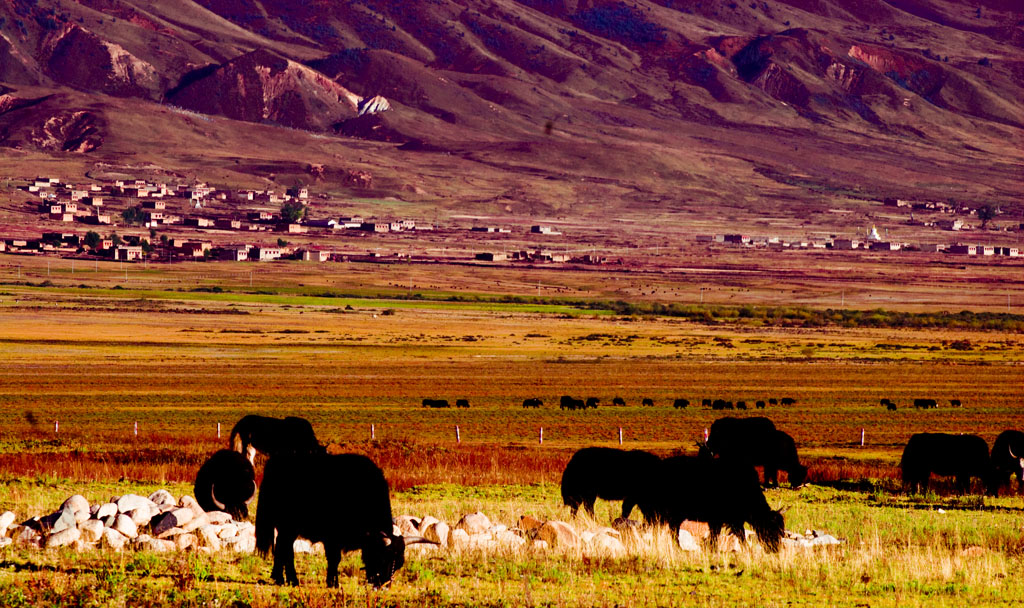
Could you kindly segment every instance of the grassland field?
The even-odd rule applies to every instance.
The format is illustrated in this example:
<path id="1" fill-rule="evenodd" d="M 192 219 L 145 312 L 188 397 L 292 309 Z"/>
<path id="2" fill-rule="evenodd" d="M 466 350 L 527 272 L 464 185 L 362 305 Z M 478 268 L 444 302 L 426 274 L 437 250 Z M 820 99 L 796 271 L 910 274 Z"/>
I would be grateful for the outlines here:
<path id="1" fill-rule="evenodd" d="M 92 500 L 164 487 L 186 494 L 204 457 L 224 445 L 232 423 L 246 413 L 306 416 L 330 450 L 367 453 L 381 465 L 392 486 L 394 513 L 430 514 L 452 522 L 477 508 L 510 527 L 522 513 L 567 520 L 556 486 L 571 452 L 586 445 L 617 446 L 621 427 L 624 447 L 688 454 L 718 413 L 698 406 L 702 397 L 748 401 L 792 396 L 796 404 L 732 415 L 766 415 L 794 437 L 810 470 L 809 487 L 767 491 L 770 505 L 788 504 L 787 528 L 824 530 L 847 541 L 832 550 L 687 554 L 674 548 L 666 531 L 653 549 L 619 561 L 559 553 L 413 553 L 391 588 L 376 592 L 364 585 L 357 554 L 345 558 L 341 591 L 323 589 L 323 559 L 314 555 L 300 561 L 301 588 L 283 591 L 268 585 L 269 563 L 257 557 L 46 552 L 20 549 L 0 549 L 0 605 L 65 605 L 477 605 L 827 605 L 914 606 L 1013 605 L 1024 598 L 1024 502 L 1013 486 L 996 497 L 954 496 L 948 480 L 934 480 L 932 492 L 914 498 L 901 493 L 897 466 L 903 444 L 916 431 L 978 433 L 990 443 L 1003 428 L 1022 428 L 1024 336 L 1016 332 L 936 329 L 765 326 L 593 311 L 568 305 L 483 301 L 459 279 L 446 284 L 440 271 L 417 269 L 419 279 L 440 294 L 459 294 L 462 302 L 387 298 L 403 290 L 339 274 L 317 278 L 309 271 L 268 270 L 252 289 L 233 266 L 208 265 L 200 293 L 187 288 L 197 269 L 154 269 L 157 281 L 123 280 L 124 271 L 112 264 L 86 274 L 47 275 L 39 260 L 19 261 L 21 277 L 0 271 L 0 505 L 25 517 L 47 513 L 76 491 Z M 565 413 L 556 406 L 560 394 L 600 397 L 599 409 Z M 919 411 L 910 406 L 916 397 L 962 400 L 964 407 Z M 419 405 L 423 397 L 470 400 L 470 409 L 433 410 Z M 348 298 L 315 296 L 316 281 L 358 291 Z M 607 525 L 617 505 L 600 501 L 596 520 L 578 525 Z M 589 274 L 591 297 L 610 297 L 606 279 Z M 538 411 L 520 407 L 528 396 L 545 400 Z M 530 296 L 532 280 L 506 294 Z M 878 405 L 883 396 L 900 404 L 894 413 Z M 670 406 L 679 396 L 694 403 L 683 411 Z M 756 294 L 741 304 L 766 305 Z M 616 395 L 626 400 L 626 407 L 609 406 Z M 638 405 L 647 396 L 656 407 Z"/>

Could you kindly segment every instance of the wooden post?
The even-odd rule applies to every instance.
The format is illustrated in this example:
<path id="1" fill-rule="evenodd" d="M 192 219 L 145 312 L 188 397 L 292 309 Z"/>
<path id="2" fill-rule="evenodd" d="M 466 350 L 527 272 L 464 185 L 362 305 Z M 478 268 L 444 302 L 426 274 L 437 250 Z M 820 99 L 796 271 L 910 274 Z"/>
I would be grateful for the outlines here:
<path id="1" fill-rule="evenodd" d="M 542 445 L 543 443 L 543 427 L 540 427 L 539 432 L 539 444 Z"/>
<path id="2" fill-rule="evenodd" d="M 456 425 L 455 428 L 455 434 L 457 442 L 457 443 L 461 443 L 460 430 L 458 425 Z"/>
<path id="3" fill-rule="evenodd" d="M 56 435 L 59 431 L 59 422 L 56 420 L 54 420 L 54 432 Z"/>
<path id="4" fill-rule="evenodd" d="M 134 423 L 134 436 L 137 437 L 138 433 L 138 424 L 136 420 Z"/>
<path id="5" fill-rule="evenodd" d="M 863 428 L 861 429 L 860 440 L 860 446 L 864 448 L 865 442 L 865 429 Z"/>
<path id="6" fill-rule="evenodd" d="M 705 427 L 703 432 L 704 442 L 706 443 L 708 440 L 709 435 L 709 431 L 708 428 Z"/>
<path id="7" fill-rule="evenodd" d="M 622 445 L 623 441 L 623 436 L 622 429 L 620 426 L 618 429 L 618 441 L 619 445 Z"/>
<path id="8" fill-rule="evenodd" d="M 217 438 L 218 440 L 221 439 L 221 423 L 218 422 L 216 427 L 217 429 Z"/>
<path id="9" fill-rule="evenodd" d="M 371 440 L 375 440 L 375 425 L 371 423 L 370 432 L 370 438 Z"/>

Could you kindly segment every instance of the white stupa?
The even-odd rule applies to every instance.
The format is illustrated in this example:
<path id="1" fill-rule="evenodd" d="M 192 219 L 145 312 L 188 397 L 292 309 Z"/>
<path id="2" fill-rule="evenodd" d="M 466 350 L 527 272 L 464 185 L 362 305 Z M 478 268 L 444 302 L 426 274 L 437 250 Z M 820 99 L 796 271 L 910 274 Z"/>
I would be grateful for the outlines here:
<path id="1" fill-rule="evenodd" d="M 868 241 L 881 241 L 882 239 L 877 230 L 876 226 L 872 225 L 871 229 L 867 231 L 867 235 L 866 237 Z"/>

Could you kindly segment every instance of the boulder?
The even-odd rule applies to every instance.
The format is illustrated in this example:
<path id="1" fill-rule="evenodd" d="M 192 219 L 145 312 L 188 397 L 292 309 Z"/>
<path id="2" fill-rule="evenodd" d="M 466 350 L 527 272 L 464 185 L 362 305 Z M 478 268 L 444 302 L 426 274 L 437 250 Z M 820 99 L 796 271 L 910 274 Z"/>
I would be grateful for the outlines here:
<path id="1" fill-rule="evenodd" d="M 17 516 L 11 511 L 6 511 L 2 514 L 0 514 L 0 536 L 4 536 L 8 528 L 12 526 Z"/>
<path id="2" fill-rule="evenodd" d="M 149 507 L 144 506 L 137 509 L 130 510 L 126 513 L 121 513 L 128 517 L 138 526 L 145 526 L 150 524 L 154 513 Z"/>
<path id="3" fill-rule="evenodd" d="M 207 518 L 208 516 L 210 524 L 224 524 L 228 523 L 232 521 L 231 515 L 221 511 L 211 511 L 206 513 Z"/>
<path id="4" fill-rule="evenodd" d="M 481 550 L 487 551 L 491 551 L 497 548 L 498 544 L 490 534 L 486 533 L 469 535 L 465 548 Z"/>
<path id="5" fill-rule="evenodd" d="M 294 541 L 293 546 L 293 552 L 297 554 L 300 553 L 312 553 L 313 549 L 312 543 L 305 539 L 298 538 Z"/>
<path id="6" fill-rule="evenodd" d="M 450 531 L 448 538 L 448 546 L 456 549 L 468 546 L 469 542 L 469 534 L 463 529 L 458 529 L 458 528 Z"/>
<path id="7" fill-rule="evenodd" d="M 116 503 L 105 503 L 98 505 L 94 515 L 95 519 L 104 520 L 113 515 L 118 514 L 118 509 Z"/>
<path id="8" fill-rule="evenodd" d="M 221 548 L 220 538 L 218 537 L 219 527 L 215 525 L 207 524 L 197 529 L 197 537 L 201 546 L 210 548 L 214 551 L 219 551 Z"/>
<path id="9" fill-rule="evenodd" d="M 181 507 L 189 509 L 195 518 L 204 514 L 205 514 L 205 511 L 192 496 L 186 495 L 181 497 L 179 504 Z"/>
<path id="10" fill-rule="evenodd" d="M 116 530 L 109 528 L 104 528 L 101 539 L 101 545 L 114 550 L 115 551 L 120 551 L 124 546 L 127 541 L 127 537 Z"/>
<path id="11" fill-rule="evenodd" d="M 535 550 L 547 550 L 549 547 L 547 541 L 541 540 L 533 540 L 531 547 Z"/>
<path id="12" fill-rule="evenodd" d="M 51 534 L 55 534 L 63 531 L 69 528 L 77 527 L 78 522 L 75 516 L 74 511 L 70 508 L 63 508 L 63 509 L 40 519 L 39 522 L 42 530 Z"/>
<path id="13" fill-rule="evenodd" d="M 163 530 L 155 536 L 160 539 L 171 540 L 175 537 L 180 535 L 185 532 L 179 527 L 174 527 L 167 529 Z"/>
<path id="14" fill-rule="evenodd" d="M 524 515 L 519 518 L 518 527 L 528 534 L 528 536 L 533 537 L 538 529 L 544 524 L 544 521 L 528 515 Z"/>
<path id="15" fill-rule="evenodd" d="M 165 489 L 160 489 L 151 494 L 148 498 L 149 500 L 159 506 L 166 505 L 175 505 L 177 501 L 176 501 L 171 493 Z"/>
<path id="16" fill-rule="evenodd" d="M 250 536 L 255 537 L 255 525 L 251 522 L 237 522 L 238 534 L 241 536 Z"/>
<path id="17" fill-rule="evenodd" d="M 86 542 L 98 542 L 102 536 L 104 528 L 103 522 L 93 519 L 81 523 L 78 528 L 81 532 L 81 538 Z"/>
<path id="18" fill-rule="evenodd" d="M 91 515 L 89 502 L 84 496 L 77 494 L 66 499 L 60 508 L 61 511 L 69 509 L 73 512 L 76 520 L 76 525 L 90 519 Z"/>
<path id="19" fill-rule="evenodd" d="M 694 538 L 691 532 L 681 527 L 679 528 L 677 537 L 679 546 L 680 546 L 681 550 L 691 552 L 699 552 L 701 548 L 698 542 Z"/>
<path id="20" fill-rule="evenodd" d="M 568 523 L 552 520 L 544 523 L 537 531 L 536 538 L 547 541 L 552 548 L 577 548 L 580 544 L 580 540 L 579 536 L 573 528 Z"/>
<path id="21" fill-rule="evenodd" d="M 20 525 L 11 528 L 13 529 L 11 537 L 18 546 L 34 546 L 39 547 L 42 542 L 42 536 L 39 532 L 32 528 L 24 525 Z"/>
<path id="22" fill-rule="evenodd" d="M 442 546 L 448 546 L 449 542 L 450 527 L 445 523 L 437 520 L 424 530 L 422 535 L 427 539 L 438 543 Z"/>
<path id="23" fill-rule="evenodd" d="M 10 545 L 14 542 L 12 538 L 7 537 L 3 536 L 0 536 L 0 549 L 4 548 Z"/>
<path id="24" fill-rule="evenodd" d="M 132 494 L 122 496 L 115 501 L 120 513 L 126 513 L 140 508 L 152 509 L 156 509 L 156 504 L 152 501 L 145 497 Z"/>
<path id="25" fill-rule="evenodd" d="M 142 550 L 147 550 L 155 552 L 169 552 L 175 550 L 175 543 L 172 541 L 159 539 L 147 536 L 141 537 L 137 543 L 138 548 Z"/>
<path id="26" fill-rule="evenodd" d="M 223 541 L 223 546 L 236 552 L 237 553 L 251 553 L 255 551 L 255 537 L 253 536 L 241 534 Z"/>
<path id="27" fill-rule="evenodd" d="M 439 520 L 432 516 L 428 515 L 420 519 L 418 531 L 417 531 L 419 535 L 423 535 L 428 527 L 437 523 L 439 523 Z"/>
<path id="28" fill-rule="evenodd" d="M 195 517 L 184 525 L 181 527 L 186 533 L 191 532 L 203 526 L 210 524 L 209 516 L 205 513 L 203 513 L 199 516 Z"/>
<path id="29" fill-rule="evenodd" d="M 494 539 L 501 547 L 519 548 L 527 543 L 526 539 L 511 531 L 506 529 L 493 534 Z"/>
<path id="30" fill-rule="evenodd" d="M 466 531 L 465 532 L 469 535 L 485 533 L 492 525 L 489 519 L 480 511 L 473 513 L 464 515 L 454 528 Z"/>
<path id="31" fill-rule="evenodd" d="M 81 537 L 81 531 L 76 527 L 71 527 L 52 534 L 46 539 L 45 546 L 47 548 L 63 547 L 72 544 Z"/>
<path id="32" fill-rule="evenodd" d="M 117 516 L 113 526 L 111 528 L 129 538 L 136 538 L 138 535 L 138 529 L 132 518 L 125 514 L 122 513 Z"/>
<path id="33" fill-rule="evenodd" d="M 237 523 L 229 523 L 222 525 L 218 534 L 218 537 L 223 540 L 237 536 L 239 529 Z"/>
<path id="34" fill-rule="evenodd" d="M 418 531 L 420 526 L 420 521 L 413 517 L 408 515 L 401 515 L 393 519 L 394 523 L 398 528 L 402 536 L 411 536 L 418 535 Z"/>
<path id="35" fill-rule="evenodd" d="M 592 536 L 588 546 L 590 553 L 617 558 L 625 555 L 626 549 L 620 538 L 603 533 L 597 533 Z"/>
<path id="36" fill-rule="evenodd" d="M 175 547 L 178 551 L 183 551 L 195 546 L 199 543 L 196 535 L 184 533 L 176 536 L 172 539 L 174 543 Z"/>
<path id="37" fill-rule="evenodd" d="M 187 508 L 175 508 L 174 510 L 168 511 L 157 515 L 151 520 L 150 525 L 153 535 L 160 537 L 166 532 L 174 528 L 179 528 L 192 520 L 194 516 L 192 511 Z"/>
<path id="38" fill-rule="evenodd" d="M 710 529 L 707 523 L 688 520 L 684 520 L 680 526 L 680 529 L 685 530 L 690 533 L 693 538 L 698 540 L 702 540 L 706 538 L 710 535 Z"/>

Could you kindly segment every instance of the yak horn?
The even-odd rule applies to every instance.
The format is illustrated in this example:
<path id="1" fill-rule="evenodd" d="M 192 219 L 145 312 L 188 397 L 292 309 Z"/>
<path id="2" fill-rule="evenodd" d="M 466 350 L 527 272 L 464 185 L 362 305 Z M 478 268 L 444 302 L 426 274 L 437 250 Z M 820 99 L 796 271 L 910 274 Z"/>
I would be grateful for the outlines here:
<path id="1" fill-rule="evenodd" d="M 244 504 L 248 505 L 252 503 L 256 496 L 257 488 L 257 486 L 255 480 L 253 482 L 253 492 L 251 496 L 246 500 L 245 499 Z"/>
<path id="2" fill-rule="evenodd" d="M 790 506 L 784 506 L 778 510 L 778 512 L 780 515 L 785 513 L 786 512 L 790 509 Z"/>
<path id="3" fill-rule="evenodd" d="M 411 536 L 409 537 L 405 537 L 405 544 L 408 545 L 414 544 L 425 543 L 437 545 L 441 543 L 427 539 L 421 536 Z"/>
<path id="4" fill-rule="evenodd" d="M 222 502 L 218 501 L 215 495 L 215 484 L 211 484 L 211 488 L 210 495 L 212 500 L 214 504 L 219 510 L 223 511 L 227 508 Z"/>
<path id="5" fill-rule="evenodd" d="M 1009 453 L 1011 457 L 1015 459 L 1019 459 L 1021 457 L 1019 457 L 1013 452 L 1012 447 L 1011 448 L 1008 444 L 1007 448 Z"/>

